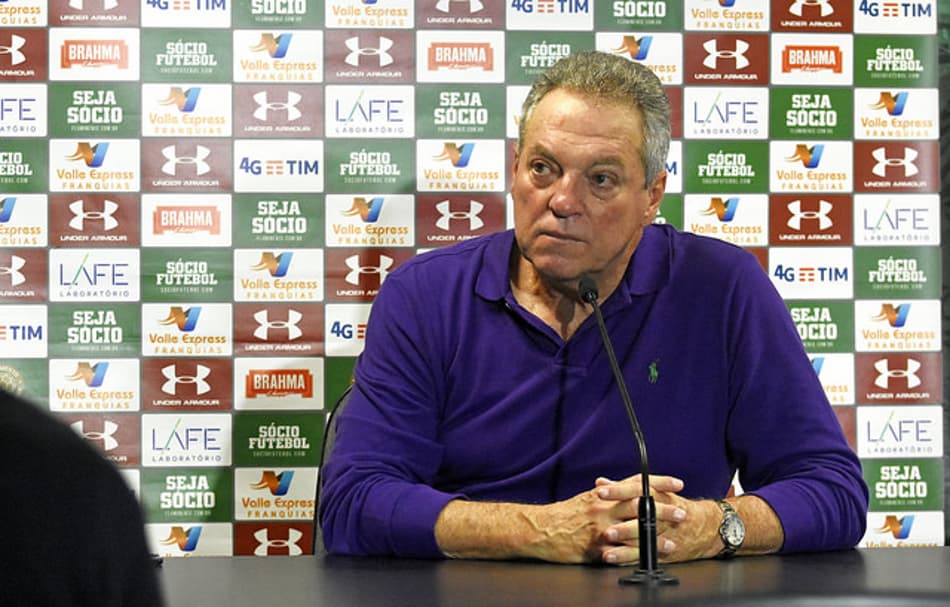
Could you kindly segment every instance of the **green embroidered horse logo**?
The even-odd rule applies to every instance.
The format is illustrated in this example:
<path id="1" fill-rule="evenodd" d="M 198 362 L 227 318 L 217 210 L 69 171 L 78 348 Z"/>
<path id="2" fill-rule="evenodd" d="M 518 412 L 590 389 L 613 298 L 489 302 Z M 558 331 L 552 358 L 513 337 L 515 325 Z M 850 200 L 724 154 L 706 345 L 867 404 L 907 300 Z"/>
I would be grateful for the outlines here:
<path id="1" fill-rule="evenodd" d="M 657 383 L 659 376 L 658 365 L 659 359 L 654 359 L 649 366 L 649 370 L 648 379 L 651 384 Z"/>

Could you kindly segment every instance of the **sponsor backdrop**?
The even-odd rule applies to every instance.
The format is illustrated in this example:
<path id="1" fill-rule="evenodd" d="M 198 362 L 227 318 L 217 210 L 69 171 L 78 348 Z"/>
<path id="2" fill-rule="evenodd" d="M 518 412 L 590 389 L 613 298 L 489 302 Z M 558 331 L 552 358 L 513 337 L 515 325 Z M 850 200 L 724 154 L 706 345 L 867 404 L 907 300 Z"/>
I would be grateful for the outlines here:
<path id="1" fill-rule="evenodd" d="M 511 209 L 506 194 L 518 109 L 534 76 L 567 53 L 594 47 L 650 66 L 666 85 L 675 114 L 667 196 L 658 221 L 734 243 L 754 252 L 784 298 L 850 442 L 863 460 L 872 498 L 864 547 L 943 544 L 945 522 L 937 1 L 924 0 L 247 0 L 0 0 L 0 384 L 52 410 L 119 467 L 141 500 L 154 550 L 164 555 L 296 555 L 310 552 L 314 495 L 326 411 L 349 380 L 374 296 L 389 272 L 417 254 L 508 227 Z"/>

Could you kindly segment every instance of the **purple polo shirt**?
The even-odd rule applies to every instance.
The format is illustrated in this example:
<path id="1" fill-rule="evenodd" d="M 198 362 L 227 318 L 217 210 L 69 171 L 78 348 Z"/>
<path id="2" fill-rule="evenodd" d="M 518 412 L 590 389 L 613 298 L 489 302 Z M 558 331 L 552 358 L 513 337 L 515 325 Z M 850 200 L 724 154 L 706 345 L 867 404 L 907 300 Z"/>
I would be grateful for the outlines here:
<path id="1" fill-rule="evenodd" d="M 597 476 L 619 479 L 639 472 L 639 454 L 593 316 L 566 342 L 514 300 L 507 275 L 514 234 L 509 230 L 420 255 L 389 274 L 371 311 L 364 350 L 355 366 L 356 389 L 340 421 L 335 449 L 322 471 L 324 486 L 320 508 L 325 544 L 332 553 L 440 557 L 433 526 L 441 510 L 452 498 L 544 504 L 568 498 L 592 487 Z M 649 226 L 620 285 L 601 307 L 647 443 L 652 473 L 677 476 L 685 481 L 684 498 L 724 497 L 738 468 L 743 489 L 768 501 L 783 522 L 786 552 L 853 547 L 864 534 L 868 496 L 857 457 L 847 444 L 783 302 L 755 258 L 736 246 L 661 226 Z"/>

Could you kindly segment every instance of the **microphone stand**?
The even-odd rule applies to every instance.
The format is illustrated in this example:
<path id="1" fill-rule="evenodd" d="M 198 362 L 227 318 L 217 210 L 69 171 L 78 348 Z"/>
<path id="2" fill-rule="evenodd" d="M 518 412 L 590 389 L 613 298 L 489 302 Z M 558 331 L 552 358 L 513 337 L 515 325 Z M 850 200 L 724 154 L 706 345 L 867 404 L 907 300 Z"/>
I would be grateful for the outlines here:
<path id="1" fill-rule="evenodd" d="M 598 301 L 599 295 L 596 284 L 589 276 L 585 275 L 579 282 L 578 292 L 581 300 L 592 307 L 611 368 L 629 419 L 639 450 L 641 465 L 642 494 L 638 506 L 638 529 L 639 567 L 628 576 L 619 578 L 618 583 L 626 585 L 631 584 L 655 584 L 672 585 L 680 583 L 678 578 L 665 573 L 658 565 L 656 508 L 654 499 L 650 491 L 649 478 L 649 467 L 645 439 L 642 432 L 628 391 L 615 354 Z"/>

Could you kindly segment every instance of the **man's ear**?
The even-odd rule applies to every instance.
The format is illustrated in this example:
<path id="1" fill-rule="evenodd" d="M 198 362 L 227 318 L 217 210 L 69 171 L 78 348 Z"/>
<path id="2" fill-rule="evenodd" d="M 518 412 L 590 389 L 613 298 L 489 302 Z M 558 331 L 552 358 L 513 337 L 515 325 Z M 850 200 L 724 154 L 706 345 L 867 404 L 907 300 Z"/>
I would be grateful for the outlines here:
<path id="1" fill-rule="evenodd" d="M 665 191 L 667 176 L 667 170 L 662 170 L 656 177 L 648 188 L 648 194 L 650 201 L 647 210 L 647 218 L 651 224 L 659 210 Z"/>

